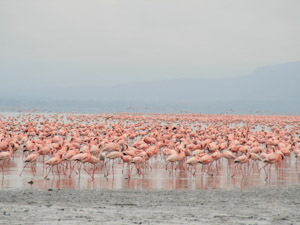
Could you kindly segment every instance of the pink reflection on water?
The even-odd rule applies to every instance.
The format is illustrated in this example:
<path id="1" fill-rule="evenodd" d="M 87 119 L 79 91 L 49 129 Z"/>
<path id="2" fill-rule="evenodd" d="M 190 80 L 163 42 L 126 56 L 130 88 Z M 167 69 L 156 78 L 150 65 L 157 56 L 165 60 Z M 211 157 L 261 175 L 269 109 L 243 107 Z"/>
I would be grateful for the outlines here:
<path id="1" fill-rule="evenodd" d="M 239 170 L 233 178 L 228 173 L 228 169 L 235 165 L 227 165 L 227 161 L 223 160 L 217 168 L 214 163 L 211 169 L 213 177 L 209 176 L 205 173 L 201 173 L 201 165 L 198 165 L 197 173 L 194 177 L 189 171 L 183 170 L 178 170 L 171 173 L 165 170 L 165 165 L 163 161 L 153 163 L 153 170 L 147 170 L 144 177 L 137 175 L 133 168 L 132 178 L 128 179 L 126 174 L 122 174 L 122 165 L 119 161 L 115 163 L 115 168 L 114 175 L 111 174 L 106 178 L 103 171 L 97 168 L 93 182 L 88 174 L 82 170 L 80 179 L 74 174 L 70 179 L 68 175 L 63 176 L 59 179 L 55 169 L 54 176 L 50 174 L 48 179 L 44 179 L 45 171 L 43 173 L 43 164 L 39 160 L 37 164 L 37 173 L 33 177 L 29 164 L 25 169 L 21 177 L 19 174 L 23 166 L 23 160 L 21 155 L 17 155 L 12 161 L 5 165 L 4 170 L 4 180 L 1 176 L 1 189 L 28 189 L 32 188 L 37 189 L 109 189 L 114 190 L 118 189 L 131 190 L 145 190 L 149 189 L 158 190 L 162 189 L 167 190 L 184 190 L 207 189 L 232 189 L 234 188 L 247 189 L 251 187 L 284 187 L 300 183 L 299 176 L 299 170 L 296 166 L 294 156 L 283 162 L 281 168 L 275 169 L 275 165 L 272 168 L 269 182 L 265 182 L 265 174 L 263 170 L 259 173 L 258 168 L 253 167 L 249 173 L 243 176 Z M 263 166 L 263 163 L 260 163 L 259 168 Z M 33 184 L 27 183 L 33 180 Z"/>

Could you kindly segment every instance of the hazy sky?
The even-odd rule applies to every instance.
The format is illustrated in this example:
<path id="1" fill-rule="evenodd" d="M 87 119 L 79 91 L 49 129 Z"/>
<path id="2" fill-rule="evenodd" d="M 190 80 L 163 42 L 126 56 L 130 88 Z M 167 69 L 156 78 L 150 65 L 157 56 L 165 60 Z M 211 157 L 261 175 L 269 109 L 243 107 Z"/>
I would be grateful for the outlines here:
<path id="1" fill-rule="evenodd" d="M 29 82 L 35 83 L 48 82 L 52 84 L 106 84 L 135 81 L 189 77 L 193 78 L 234 76 L 245 75 L 258 66 L 268 65 L 300 60 L 300 0 L 250 0 L 246 1 L 242 0 L 198 0 L 194 1 L 188 0 L 138 0 L 134 1 L 94 0 L 53 0 L 49 1 L 33 0 L 20 1 L 10 0 L 0 0 L 0 77 L 13 81 L 22 76 L 27 76 Z"/>

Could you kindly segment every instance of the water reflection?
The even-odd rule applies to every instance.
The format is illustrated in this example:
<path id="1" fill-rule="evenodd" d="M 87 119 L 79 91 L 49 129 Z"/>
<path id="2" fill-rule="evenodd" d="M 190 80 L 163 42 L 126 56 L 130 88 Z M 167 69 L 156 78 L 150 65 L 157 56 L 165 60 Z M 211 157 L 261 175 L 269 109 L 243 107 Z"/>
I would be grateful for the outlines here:
<path id="1" fill-rule="evenodd" d="M 213 164 L 209 172 L 213 174 L 213 177 L 201 172 L 202 168 L 200 164 L 197 167 L 197 172 L 194 177 L 188 170 L 178 170 L 171 173 L 165 170 L 165 165 L 163 161 L 153 163 L 153 168 L 146 170 L 144 178 L 136 173 L 135 169 L 132 170 L 132 177 L 127 180 L 126 169 L 122 175 L 122 164 L 118 162 L 115 163 L 115 168 L 114 175 L 110 174 L 108 177 L 104 177 L 103 169 L 97 168 L 94 181 L 91 180 L 89 175 L 82 169 L 80 179 L 74 172 L 70 180 L 69 173 L 59 179 L 55 168 L 54 175 L 50 174 L 48 179 L 44 179 L 45 168 L 43 172 L 43 164 L 41 160 L 37 162 L 37 171 L 34 177 L 29 164 L 25 169 L 21 177 L 19 174 L 23 167 L 22 155 L 18 155 L 14 159 L 4 166 L 4 180 L 1 175 L 1 189 L 59 189 L 114 189 L 137 190 L 149 189 L 158 190 L 162 189 L 167 190 L 175 190 L 180 189 L 184 190 L 207 189 L 232 189 L 234 188 L 247 189 L 251 187 L 285 187 L 291 185 L 300 184 L 299 171 L 294 157 L 287 158 L 280 166 L 272 166 L 269 180 L 265 182 L 265 173 L 262 169 L 260 173 L 259 170 L 264 164 L 253 164 L 248 168 L 240 169 L 236 169 L 236 173 L 234 177 L 230 176 L 235 166 L 231 164 L 227 165 L 227 161 L 223 159 L 217 167 Z"/>

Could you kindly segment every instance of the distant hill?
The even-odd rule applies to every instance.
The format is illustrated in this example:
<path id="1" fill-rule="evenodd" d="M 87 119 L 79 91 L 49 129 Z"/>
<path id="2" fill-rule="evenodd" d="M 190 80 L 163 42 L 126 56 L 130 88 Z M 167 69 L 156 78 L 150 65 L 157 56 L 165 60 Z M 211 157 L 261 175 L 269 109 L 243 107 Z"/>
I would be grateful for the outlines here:
<path id="1" fill-rule="evenodd" d="M 134 83 L 106 87 L 108 86 L 58 87 L 31 87 L 27 85 L 16 90 L 8 85 L 0 90 L 0 103 L 6 101 L 5 105 L 9 104 L 6 100 L 11 98 L 12 102 L 26 101 L 33 105 L 38 104 L 44 107 L 49 107 L 61 104 L 77 110 L 84 110 L 84 106 L 90 108 L 94 108 L 100 111 L 105 106 L 110 112 L 109 108 L 119 111 L 134 111 L 135 109 L 140 111 L 177 112 L 225 113 L 233 110 L 237 113 L 254 113 L 258 111 L 268 113 L 285 113 L 300 114 L 300 62 L 292 62 L 283 64 L 267 66 L 255 69 L 253 72 L 246 76 L 235 78 L 213 79 L 184 79 Z M 120 109 L 114 106 L 119 103 Z M 68 102 L 65 104 L 61 102 Z"/>

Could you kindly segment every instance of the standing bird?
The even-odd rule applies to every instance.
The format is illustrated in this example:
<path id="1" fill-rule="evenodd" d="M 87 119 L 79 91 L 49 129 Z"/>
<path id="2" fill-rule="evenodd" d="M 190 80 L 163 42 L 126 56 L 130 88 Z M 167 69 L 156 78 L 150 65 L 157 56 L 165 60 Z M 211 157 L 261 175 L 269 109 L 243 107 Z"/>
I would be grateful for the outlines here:
<path id="1" fill-rule="evenodd" d="M 28 163 L 31 163 L 31 168 L 34 175 L 36 171 L 36 161 L 39 155 L 38 149 L 36 150 L 35 151 L 35 152 L 27 156 L 24 161 L 25 163 L 25 164 L 22 170 L 19 175 L 20 176 L 21 176 L 24 170 Z"/>
<path id="2" fill-rule="evenodd" d="M 204 165 L 208 165 L 209 166 L 207 172 L 205 171 L 209 176 L 213 177 L 213 174 L 209 174 L 209 170 L 212 162 L 213 162 L 213 158 L 212 156 L 205 153 L 204 153 L 200 155 L 199 156 L 198 163 L 199 163 L 203 164 L 202 168 L 202 171 L 204 171 L 204 167 L 203 167 Z"/>
<path id="3" fill-rule="evenodd" d="M 47 178 L 50 172 L 51 170 L 54 178 L 53 167 L 56 166 L 57 166 L 57 171 L 59 178 L 60 176 L 60 174 L 58 166 L 59 166 L 59 165 L 62 161 L 62 155 L 63 154 L 59 153 L 57 154 L 46 162 L 46 166 L 47 164 L 48 166 L 46 169 L 46 176 L 43 178 L 45 179 Z M 48 172 L 47 174 L 47 170 L 50 166 L 51 167 Z"/>
<path id="4" fill-rule="evenodd" d="M 106 171 L 106 175 L 104 170 L 104 176 L 108 177 L 108 169 L 106 168 L 106 164 L 112 160 L 113 161 L 112 164 L 113 175 L 114 173 L 114 160 L 121 157 L 123 155 L 122 152 L 123 151 L 125 147 L 123 143 L 119 143 L 119 151 L 113 151 L 107 154 L 105 158 L 108 159 L 104 164 L 105 169 Z"/>
<path id="5" fill-rule="evenodd" d="M 133 158 L 125 152 L 123 152 L 123 155 L 122 153 L 121 158 L 123 162 L 122 173 L 124 172 L 124 166 L 126 162 L 127 165 L 127 175 L 129 179 L 131 175 L 130 170 L 130 165 L 133 160 Z"/>
<path id="6" fill-rule="evenodd" d="M 250 158 L 251 158 L 251 154 L 249 153 L 246 154 L 248 155 L 243 155 L 236 158 L 235 157 L 234 163 L 238 163 L 237 164 L 234 169 L 234 171 L 232 177 L 235 176 L 236 169 L 239 164 L 240 164 L 240 166 L 243 164 L 248 163 Z M 244 176 L 243 169 L 241 166 L 240 168 L 242 172 L 242 176 L 243 174 Z"/>
<path id="7" fill-rule="evenodd" d="M 96 164 L 100 163 L 100 160 L 98 158 L 91 154 L 89 150 L 88 149 L 87 155 L 83 158 L 81 159 L 81 163 L 88 163 L 92 164 L 94 168 L 93 169 L 92 174 L 89 174 L 88 171 L 84 170 L 91 176 L 92 180 L 94 180 L 94 175 L 96 168 Z"/>
<path id="8" fill-rule="evenodd" d="M 279 163 L 283 158 L 284 160 L 284 155 L 283 153 L 279 151 L 277 151 L 267 154 L 263 161 L 265 162 L 265 164 L 262 168 L 264 169 L 266 176 L 265 180 L 268 180 L 269 177 L 271 172 L 271 168 L 272 164 L 274 164 Z M 267 167 L 269 164 L 269 170 L 268 174 L 267 171 L 265 169 L 266 165 Z"/>
<path id="9" fill-rule="evenodd" d="M 13 149 L 10 145 L 9 148 L 10 151 L 2 152 L 0 154 L 0 162 L 2 162 L 1 165 L 3 177 L 4 179 L 4 163 L 11 160 L 11 156 L 13 153 Z"/>
<path id="10" fill-rule="evenodd" d="M 194 157 L 189 157 L 191 158 L 187 159 L 185 163 L 191 167 L 191 172 L 194 176 L 196 173 L 197 167 L 196 167 L 199 160 L 199 157 L 197 156 L 192 156 Z M 194 174 L 193 171 L 193 167 L 194 169 Z"/>

